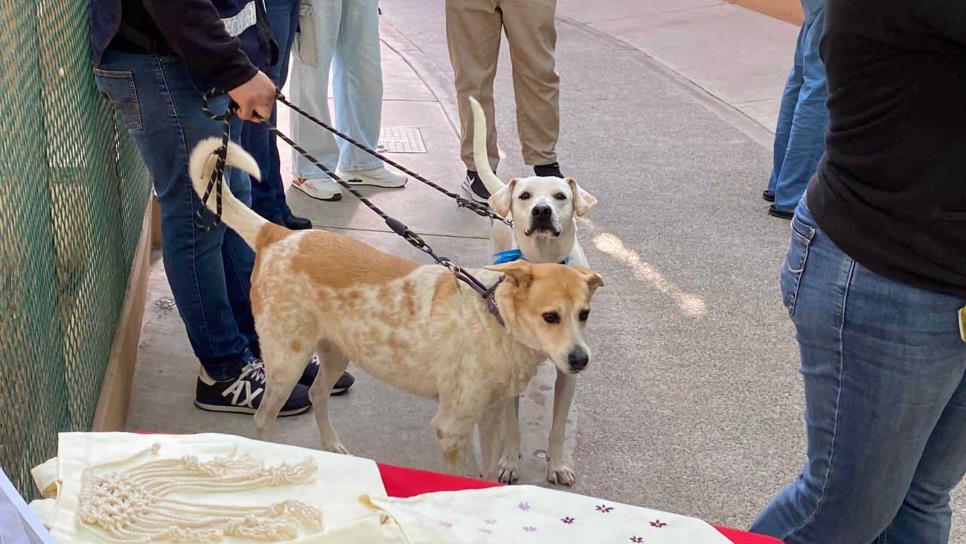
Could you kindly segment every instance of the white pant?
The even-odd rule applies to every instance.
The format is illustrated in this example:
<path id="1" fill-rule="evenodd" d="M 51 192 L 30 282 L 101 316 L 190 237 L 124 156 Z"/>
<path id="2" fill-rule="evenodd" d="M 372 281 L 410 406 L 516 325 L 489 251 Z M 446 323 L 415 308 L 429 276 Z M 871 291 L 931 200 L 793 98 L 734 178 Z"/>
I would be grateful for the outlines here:
<path id="1" fill-rule="evenodd" d="M 296 104 L 331 125 L 328 103 L 329 72 L 332 67 L 335 120 L 334 127 L 374 150 L 380 137 L 383 90 L 378 22 L 378 0 L 302 0 L 300 15 L 301 32 L 296 42 L 290 94 Z M 383 163 L 297 114 L 292 113 L 293 138 L 325 166 L 351 172 L 381 168 Z M 324 173 L 297 153 L 293 153 L 296 175 L 309 179 L 325 177 Z"/>

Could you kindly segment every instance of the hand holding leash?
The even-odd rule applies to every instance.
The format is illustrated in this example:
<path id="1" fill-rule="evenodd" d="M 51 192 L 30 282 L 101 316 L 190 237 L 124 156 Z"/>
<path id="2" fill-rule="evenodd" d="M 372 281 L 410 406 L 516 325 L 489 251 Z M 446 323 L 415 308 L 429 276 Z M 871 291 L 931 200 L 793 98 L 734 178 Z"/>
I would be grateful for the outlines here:
<path id="1" fill-rule="evenodd" d="M 236 87 L 228 92 L 229 96 L 239 107 L 237 114 L 240 119 L 255 122 L 261 122 L 270 118 L 274 106 L 277 89 L 269 77 L 260 70 L 255 76 L 245 83 Z"/>

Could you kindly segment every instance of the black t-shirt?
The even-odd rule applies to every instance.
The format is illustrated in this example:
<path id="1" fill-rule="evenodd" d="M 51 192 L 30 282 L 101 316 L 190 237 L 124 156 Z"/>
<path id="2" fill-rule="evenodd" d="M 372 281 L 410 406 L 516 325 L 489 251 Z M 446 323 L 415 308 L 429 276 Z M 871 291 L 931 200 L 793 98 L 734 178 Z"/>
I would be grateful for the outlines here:
<path id="1" fill-rule="evenodd" d="M 239 38 L 228 33 L 220 15 L 211 0 L 122 0 L 122 13 L 121 26 L 112 43 L 113 47 L 127 51 L 178 55 L 184 60 L 196 77 L 223 90 L 230 90 L 254 77 L 258 70 L 257 66 L 268 65 L 263 48 L 251 47 L 247 54 Z M 146 50 L 145 41 L 154 43 L 154 50 Z M 235 4 L 244 5 L 244 0 L 240 0 Z M 263 0 L 252 0 L 258 4 Z"/>
<path id="2" fill-rule="evenodd" d="M 867 268 L 886 277 L 925 288 L 966 295 L 966 0 L 828 0 L 821 52 L 827 70 L 829 94 L 829 127 L 826 139 L 826 152 L 808 189 L 805 200 L 819 225 L 845 253 Z"/>

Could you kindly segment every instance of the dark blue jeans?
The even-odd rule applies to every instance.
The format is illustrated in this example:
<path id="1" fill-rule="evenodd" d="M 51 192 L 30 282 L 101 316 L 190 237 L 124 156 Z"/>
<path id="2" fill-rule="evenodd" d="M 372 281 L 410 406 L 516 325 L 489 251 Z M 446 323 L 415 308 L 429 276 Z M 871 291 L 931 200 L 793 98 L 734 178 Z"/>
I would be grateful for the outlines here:
<path id="1" fill-rule="evenodd" d="M 265 125 L 245 122 L 240 144 L 257 160 L 263 174 L 263 180 L 252 184 L 252 208 L 263 217 L 277 224 L 282 224 L 283 218 L 291 213 L 286 201 L 280 169 L 280 162 L 276 138 Z M 264 71 L 275 83 L 279 90 L 283 87 L 287 78 L 291 48 L 294 41 L 299 15 L 299 0 L 265 0 L 266 10 L 271 28 L 279 48 L 279 62 Z M 273 110 L 271 121 L 273 125 L 277 123 L 277 113 Z"/>
<path id="2" fill-rule="evenodd" d="M 219 136 L 223 130 L 223 123 L 210 120 L 202 111 L 203 89 L 178 57 L 134 54 L 109 49 L 94 72 L 98 87 L 122 116 L 151 175 L 160 207 L 163 245 L 163 260 L 170 285 L 194 352 L 212 379 L 224 379 L 236 374 L 250 357 L 249 344 L 256 341 L 249 296 L 251 273 L 254 261 L 254 253 L 238 235 L 221 224 L 209 230 L 199 227 L 198 211 L 204 208 L 193 191 L 188 177 L 187 156 L 196 143 L 207 136 Z M 246 203 L 250 201 L 250 180 L 245 173 L 228 170 L 231 191 Z M 227 96 L 222 96 L 210 103 L 215 111 L 223 111 L 227 105 Z M 232 125 L 232 135 L 238 134 L 241 124 Z"/>
<path id="3" fill-rule="evenodd" d="M 797 332 L 805 390 L 807 437 L 807 462 L 799 477 L 776 497 L 752 526 L 753 531 L 781 538 L 786 544 L 944 544 L 950 539 L 950 493 L 966 472 L 966 344 L 960 337 L 956 312 L 966 304 L 966 297 L 925 290 L 879 276 L 844 254 L 817 225 L 802 201 L 791 224 L 791 240 L 781 272 L 781 293 Z"/>

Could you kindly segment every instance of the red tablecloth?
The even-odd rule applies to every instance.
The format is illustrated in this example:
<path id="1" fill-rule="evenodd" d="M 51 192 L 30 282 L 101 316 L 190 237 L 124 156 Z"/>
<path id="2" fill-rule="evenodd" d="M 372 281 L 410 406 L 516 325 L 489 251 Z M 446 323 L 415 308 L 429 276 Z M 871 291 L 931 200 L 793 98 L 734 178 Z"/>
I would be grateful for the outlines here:
<path id="1" fill-rule="evenodd" d="M 378 465 L 388 496 L 404 498 L 430 492 L 488 488 L 500 485 L 492 482 L 462 478 L 431 472 L 382 464 Z M 781 544 L 780 540 L 723 527 L 716 527 L 722 534 L 736 544 Z"/>

